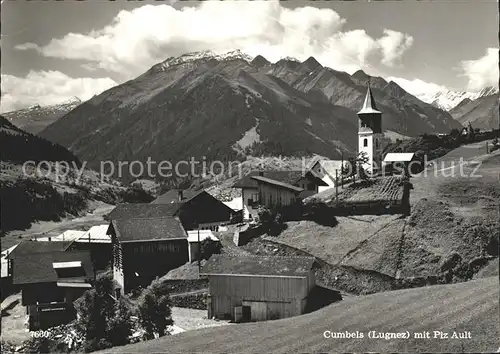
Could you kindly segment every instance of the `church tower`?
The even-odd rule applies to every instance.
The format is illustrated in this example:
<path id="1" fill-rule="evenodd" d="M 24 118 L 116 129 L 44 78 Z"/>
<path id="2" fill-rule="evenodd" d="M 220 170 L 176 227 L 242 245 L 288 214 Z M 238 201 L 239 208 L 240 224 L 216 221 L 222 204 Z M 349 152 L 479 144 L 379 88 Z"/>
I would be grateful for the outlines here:
<path id="1" fill-rule="evenodd" d="M 378 110 L 370 88 L 370 84 L 368 83 L 367 93 L 362 108 L 357 114 L 359 118 L 358 139 L 358 153 L 365 152 L 369 162 L 363 165 L 363 168 L 370 173 L 375 173 L 382 168 L 382 152 L 384 136 L 382 129 L 382 112 Z"/>

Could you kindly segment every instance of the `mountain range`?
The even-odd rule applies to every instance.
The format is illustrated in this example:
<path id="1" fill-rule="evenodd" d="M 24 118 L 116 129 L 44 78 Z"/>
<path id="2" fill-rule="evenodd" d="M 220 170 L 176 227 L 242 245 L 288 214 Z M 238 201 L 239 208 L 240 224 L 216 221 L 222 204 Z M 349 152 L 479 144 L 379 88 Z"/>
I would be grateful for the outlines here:
<path id="1" fill-rule="evenodd" d="M 197 52 L 169 58 L 155 65 L 138 77 L 110 89 L 79 105 L 40 132 L 40 136 L 65 146 L 94 168 L 102 161 L 136 160 L 145 161 L 149 156 L 154 161 L 168 160 L 172 162 L 205 156 L 208 161 L 243 159 L 248 155 L 302 156 L 314 153 L 332 158 L 339 158 L 341 153 L 353 154 L 357 147 L 357 112 L 362 105 L 369 80 L 379 109 L 383 111 L 383 128 L 409 137 L 424 133 L 446 132 L 461 126 L 450 114 L 409 94 L 394 82 L 388 82 L 379 77 L 371 77 L 361 70 L 351 75 L 322 66 L 312 57 L 303 62 L 288 58 L 271 63 L 260 55 L 252 59 L 238 50 L 222 55 L 206 52 Z"/>
<path id="2" fill-rule="evenodd" d="M 449 111 L 456 107 L 457 105 L 461 104 L 464 100 L 473 101 L 485 96 L 498 95 L 500 90 L 496 87 L 486 87 L 481 90 L 476 92 L 447 90 L 429 91 L 417 94 L 414 95 L 423 101 L 431 104 L 439 108 Z"/>
<path id="3" fill-rule="evenodd" d="M 478 128 L 482 130 L 500 129 L 499 107 L 500 101 L 499 102 L 500 97 L 498 93 L 494 94 L 486 95 L 473 100 L 467 98 L 452 109 L 449 112 L 455 119 L 465 126 L 470 123 L 474 128 Z"/>
<path id="4" fill-rule="evenodd" d="M 83 102 L 77 97 L 72 98 L 59 104 L 43 106 L 37 105 L 24 109 L 3 113 L 3 116 L 18 127 L 29 133 L 36 134 L 43 130 L 48 125 L 56 121 L 77 106 Z"/>

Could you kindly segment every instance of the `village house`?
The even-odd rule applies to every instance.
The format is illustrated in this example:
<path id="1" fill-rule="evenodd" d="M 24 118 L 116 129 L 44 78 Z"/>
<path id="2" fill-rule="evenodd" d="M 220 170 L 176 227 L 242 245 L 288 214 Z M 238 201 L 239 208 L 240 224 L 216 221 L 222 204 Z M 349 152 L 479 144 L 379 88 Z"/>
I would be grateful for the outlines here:
<path id="1" fill-rule="evenodd" d="M 208 318 L 231 318 L 237 322 L 270 320 L 300 315 L 305 311 L 309 294 L 315 286 L 315 279 L 312 269 L 314 258 L 301 257 L 257 256 L 243 256 L 213 255 L 201 269 L 200 276 L 208 276 L 209 282 L 209 295 L 207 299 Z"/>
<path id="2" fill-rule="evenodd" d="M 297 171 L 254 171 L 236 182 L 232 187 L 241 189 L 243 204 L 243 220 L 251 220 L 256 214 L 256 206 L 263 205 L 269 207 L 284 206 L 289 205 L 297 200 L 317 193 L 320 186 L 328 186 L 328 184 L 310 171 L 305 172 L 296 170 Z"/>
<path id="3" fill-rule="evenodd" d="M 54 251 L 41 253 L 15 254 L 13 266 L 13 284 L 22 290 L 22 305 L 26 306 L 29 317 L 29 330 L 44 329 L 69 322 L 77 316 L 73 305 L 74 301 L 82 296 L 84 292 L 92 287 L 95 277 L 89 252 L 63 251 Z"/>
<path id="4" fill-rule="evenodd" d="M 342 166 L 346 167 L 349 161 L 341 160 L 318 160 L 312 165 L 310 169 L 313 173 L 324 181 L 328 186 L 318 186 L 318 192 L 321 192 L 325 190 L 336 186 L 337 183 L 340 184 L 342 171 Z"/>
<path id="5" fill-rule="evenodd" d="M 203 229 L 209 229 L 216 232 L 220 226 L 229 224 L 237 214 L 234 210 L 205 191 L 192 191 L 188 190 L 172 189 L 156 198 L 151 204 L 158 205 L 171 205 L 175 206 L 176 210 L 173 216 L 178 216 L 186 230 Z"/>
<path id="6" fill-rule="evenodd" d="M 147 285 L 158 276 L 162 276 L 170 270 L 186 263 L 189 259 L 187 235 L 178 218 L 170 216 L 156 217 L 112 219 L 108 232 L 111 237 L 113 266 L 113 277 L 119 287 L 122 295 L 139 286 Z"/>

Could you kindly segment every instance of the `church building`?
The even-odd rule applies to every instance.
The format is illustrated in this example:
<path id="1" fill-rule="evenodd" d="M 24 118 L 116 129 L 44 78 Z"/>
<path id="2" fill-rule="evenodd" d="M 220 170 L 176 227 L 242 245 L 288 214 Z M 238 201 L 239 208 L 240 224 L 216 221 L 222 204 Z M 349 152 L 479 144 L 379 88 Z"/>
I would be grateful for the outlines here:
<path id="1" fill-rule="evenodd" d="M 357 114 L 359 118 L 358 139 L 358 154 L 365 153 L 369 161 L 361 166 L 370 174 L 376 174 L 382 167 L 382 155 L 384 140 L 384 135 L 382 129 L 382 112 L 378 110 L 369 85 L 368 85 L 366 96 L 361 110 Z"/>

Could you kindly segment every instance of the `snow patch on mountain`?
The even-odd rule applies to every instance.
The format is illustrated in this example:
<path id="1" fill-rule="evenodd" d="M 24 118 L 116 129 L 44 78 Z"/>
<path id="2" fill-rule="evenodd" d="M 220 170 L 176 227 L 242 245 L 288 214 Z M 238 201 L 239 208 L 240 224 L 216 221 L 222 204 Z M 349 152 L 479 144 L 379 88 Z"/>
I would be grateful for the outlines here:
<path id="1" fill-rule="evenodd" d="M 210 50 L 204 51 L 193 52 L 182 55 L 178 57 L 171 57 L 164 61 L 160 64 L 159 69 L 163 71 L 173 66 L 182 64 L 189 63 L 199 60 L 211 60 L 224 61 L 241 59 L 249 63 L 254 59 L 250 55 L 243 53 L 238 49 L 223 53 L 216 53 Z"/>

